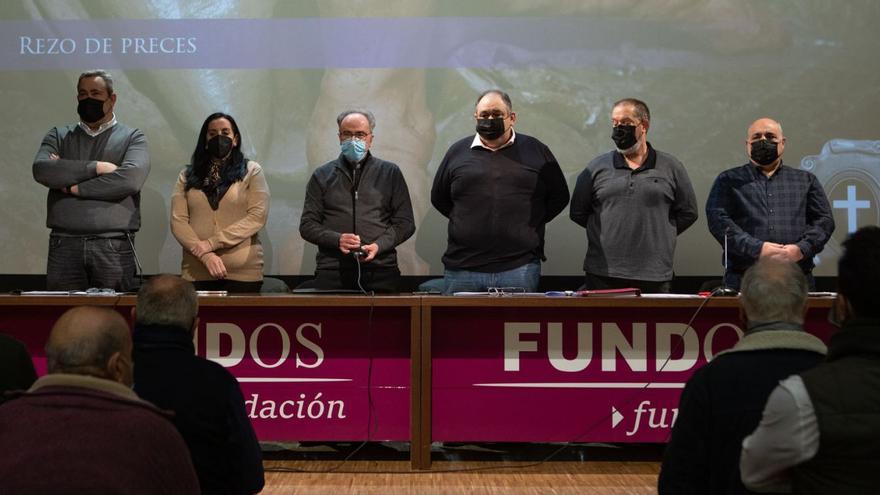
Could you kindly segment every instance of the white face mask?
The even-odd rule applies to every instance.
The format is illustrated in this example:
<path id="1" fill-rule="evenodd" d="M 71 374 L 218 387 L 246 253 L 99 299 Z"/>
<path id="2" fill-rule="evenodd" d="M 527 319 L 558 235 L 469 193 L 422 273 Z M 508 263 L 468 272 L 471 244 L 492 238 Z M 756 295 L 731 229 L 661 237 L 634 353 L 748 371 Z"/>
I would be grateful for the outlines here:
<path id="1" fill-rule="evenodd" d="M 366 141 L 361 140 L 354 138 L 343 141 L 340 145 L 342 154 L 344 155 L 346 159 L 353 163 L 358 163 L 362 161 L 366 155 L 367 151 L 367 145 Z"/>

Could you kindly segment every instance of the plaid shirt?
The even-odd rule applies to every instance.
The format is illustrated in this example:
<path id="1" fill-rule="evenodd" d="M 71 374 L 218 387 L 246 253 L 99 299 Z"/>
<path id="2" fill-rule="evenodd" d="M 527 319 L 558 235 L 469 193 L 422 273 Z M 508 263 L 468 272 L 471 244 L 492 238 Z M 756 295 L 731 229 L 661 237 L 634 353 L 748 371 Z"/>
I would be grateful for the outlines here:
<path id="1" fill-rule="evenodd" d="M 809 172 L 781 165 L 772 176 L 767 177 L 754 164 L 747 164 L 722 172 L 715 181 L 708 197 L 706 209 L 709 230 L 723 247 L 725 235 L 727 239 L 729 262 L 728 270 L 742 272 L 754 263 L 760 255 L 763 242 L 797 245 L 805 256 L 798 264 L 808 274 L 814 266 L 813 257 L 821 251 L 833 232 L 835 227 L 830 205 L 822 187 L 815 176 Z"/>

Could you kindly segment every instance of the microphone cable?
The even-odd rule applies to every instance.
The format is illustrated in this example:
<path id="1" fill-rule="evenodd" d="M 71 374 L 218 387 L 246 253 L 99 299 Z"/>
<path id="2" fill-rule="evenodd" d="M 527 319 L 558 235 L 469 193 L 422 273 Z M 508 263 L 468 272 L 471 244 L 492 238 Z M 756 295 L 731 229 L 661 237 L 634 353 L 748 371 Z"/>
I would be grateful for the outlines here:
<path id="1" fill-rule="evenodd" d="M 133 239 L 133 235 L 130 231 L 126 231 L 125 234 L 126 238 L 129 242 L 129 244 L 132 250 L 133 256 L 136 266 L 136 276 L 139 280 L 139 286 L 143 284 L 143 272 L 135 246 Z"/>

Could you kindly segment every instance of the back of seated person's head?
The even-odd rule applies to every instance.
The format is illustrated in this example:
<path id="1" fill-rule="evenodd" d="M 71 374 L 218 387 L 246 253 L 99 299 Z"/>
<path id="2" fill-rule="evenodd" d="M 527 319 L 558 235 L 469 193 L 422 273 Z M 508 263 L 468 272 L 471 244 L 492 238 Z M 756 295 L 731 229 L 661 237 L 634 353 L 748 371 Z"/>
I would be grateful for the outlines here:
<path id="1" fill-rule="evenodd" d="M 132 385 L 132 362 L 131 358 L 132 342 L 127 322 L 118 312 L 107 308 L 83 306 L 69 309 L 54 324 L 45 349 L 49 374 L 62 373 L 93 376 L 118 382 L 128 386 Z"/>
<path id="2" fill-rule="evenodd" d="M 153 325 L 172 326 L 192 331 L 195 325 L 198 311 L 198 301 L 197 294 L 192 283 L 176 275 L 161 274 L 152 277 L 143 284 L 138 292 L 135 313 L 136 323 L 140 326 Z"/>
<path id="3" fill-rule="evenodd" d="M 746 271 L 741 283 L 740 302 L 749 322 L 783 322 L 803 324 L 805 312 L 808 297 L 808 282 L 802 271 L 795 263 L 766 258 L 762 258 Z"/>
<path id="4" fill-rule="evenodd" d="M 877 286 L 880 279 L 880 226 L 868 226 L 860 229 L 843 242 L 843 252 L 838 263 L 838 282 L 839 292 L 845 299 L 854 316 L 865 318 L 880 318 L 880 293 Z"/>

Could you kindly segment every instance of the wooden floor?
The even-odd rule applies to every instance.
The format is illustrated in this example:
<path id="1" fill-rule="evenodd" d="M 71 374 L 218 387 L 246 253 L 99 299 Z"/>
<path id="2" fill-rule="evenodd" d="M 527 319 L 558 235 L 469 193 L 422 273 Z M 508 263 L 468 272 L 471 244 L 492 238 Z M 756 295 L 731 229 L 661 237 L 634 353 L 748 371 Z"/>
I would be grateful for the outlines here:
<path id="1" fill-rule="evenodd" d="M 641 461 L 557 461 L 541 463 L 529 462 L 435 461 L 430 472 L 411 471 L 409 461 L 314 461 L 266 460 L 266 494 L 291 494 L 338 495 L 351 493 L 366 494 L 469 494 L 476 493 L 499 494 L 603 494 L 611 495 L 640 494 L 655 494 L 659 462 Z"/>

